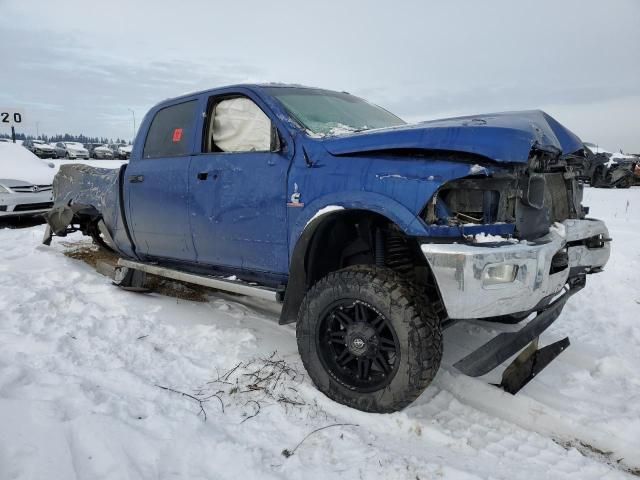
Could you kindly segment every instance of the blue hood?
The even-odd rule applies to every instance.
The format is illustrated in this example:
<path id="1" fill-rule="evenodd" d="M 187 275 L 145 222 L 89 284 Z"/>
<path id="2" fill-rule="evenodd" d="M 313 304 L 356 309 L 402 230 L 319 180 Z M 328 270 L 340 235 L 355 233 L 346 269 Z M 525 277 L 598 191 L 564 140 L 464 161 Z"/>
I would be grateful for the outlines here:
<path id="1" fill-rule="evenodd" d="M 583 148 L 581 140 L 574 134 L 543 111 L 535 111 L 507 112 L 461 117 L 431 121 L 391 128 L 374 130 L 342 136 L 325 138 L 322 143 L 332 155 L 346 155 L 366 152 L 402 149 L 440 150 L 477 154 L 497 162 L 514 163 L 527 163 L 532 147 L 556 150 L 564 155 L 575 153 Z"/>

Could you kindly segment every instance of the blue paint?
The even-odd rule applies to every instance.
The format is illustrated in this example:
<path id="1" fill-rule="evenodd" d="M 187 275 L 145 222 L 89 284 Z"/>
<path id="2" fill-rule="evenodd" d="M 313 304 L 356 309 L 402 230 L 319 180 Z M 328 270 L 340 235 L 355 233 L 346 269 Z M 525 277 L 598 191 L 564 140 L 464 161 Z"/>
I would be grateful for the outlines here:
<path id="1" fill-rule="evenodd" d="M 282 105 L 259 85 L 241 85 L 206 91 L 162 102 L 151 109 L 142 122 L 124 178 L 124 205 L 137 252 L 146 260 L 163 259 L 249 271 L 279 278 L 287 275 L 292 251 L 309 221 L 324 207 L 334 205 L 378 213 L 396 224 L 409 236 L 454 238 L 481 233 L 510 236 L 514 231 L 514 224 L 496 224 L 459 227 L 425 224 L 420 215 L 431 198 L 444 183 L 472 175 L 471 167 L 477 160 L 486 170 L 475 174 L 490 175 L 527 163 L 532 147 L 551 148 L 566 154 L 582 149 L 578 138 L 542 111 L 502 113 L 435 121 L 336 137 L 312 138 L 288 114 Z M 261 107 L 277 128 L 282 144 L 280 152 L 202 153 L 205 116 L 210 97 L 229 94 L 247 96 Z M 142 159 L 145 137 L 155 114 L 164 107 L 194 99 L 198 102 L 196 125 L 187 155 L 168 159 Z M 124 234 L 116 237 L 119 249 L 126 254 L 132 250 Z M 115 214 L 107 220 L 110 227 L 122 231 L 122 219 Z M 127 179 L 134 175 L 144 175 L 144 183 L 130 183 Z M 291 206 L 291 197 L 298 192 L 300 206 Z M 400 150 L 416 151 L 415 155 L 399 155 Z M 198 173 L 208 173 L 207 180 L 198 180 Z M 438 217 L 446 218 L 449 212 L 438 210 Z"/>
<path id="2" fill-rule="evenodd" d="M 480 234 L 483 233 L 488 235 L 507 236 L 513 235 L 515 230 L 515 224 L 499 223 L 497 224 L 479 224 L 460 226 L 430 225 L 428 228 L 428 232 L 427 236 L 432 237 L 443 237 L 450 238 Z"/>
<path id="3" fill-rule="evenodd" d="M 534 146 L 557 149 L 564 154 L 571 154 L 583 148 L 579 138 L 542 111 L 523 111 L 498 113 L 431 121 L 407 126 L 368 131 L 344 137 L 327 139 L 323 143 L 326 149 L 334 155 L 348 155 L 353 153 L 399 149 L 438 150 L 476 154 L 499 163 L 526 163 Z"/>

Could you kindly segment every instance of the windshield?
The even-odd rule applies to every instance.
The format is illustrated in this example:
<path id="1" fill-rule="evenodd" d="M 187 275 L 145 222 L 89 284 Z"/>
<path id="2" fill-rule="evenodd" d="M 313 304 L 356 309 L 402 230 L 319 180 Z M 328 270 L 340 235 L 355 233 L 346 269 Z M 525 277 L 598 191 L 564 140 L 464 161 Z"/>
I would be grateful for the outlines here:
<path id="1" fill-rule="evenodd" d="M 383 109 L 350 94 L 338 92 L 305 88 L 275 87 L 265 88 L 271 95 L 280 101 L 292 117 L 312 133 L 320 136 L 331 135 L 337 135 L 378 128 L 389 127 L 406 124 L 403 120 Z"/>

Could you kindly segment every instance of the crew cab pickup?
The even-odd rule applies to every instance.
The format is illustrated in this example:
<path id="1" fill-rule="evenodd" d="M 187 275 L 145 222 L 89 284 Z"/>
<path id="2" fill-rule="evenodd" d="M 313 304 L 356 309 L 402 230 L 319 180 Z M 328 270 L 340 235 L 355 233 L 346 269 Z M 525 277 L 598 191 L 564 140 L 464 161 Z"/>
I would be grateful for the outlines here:
<path id="1" fill-rule="evenodd" d="M 78 229 L 121 256 L 113 280 L 122 288 L 141 289 L 148 273 L 282 302 L 281 324 L 296 323 L 299 353 L 312 380 L 321 391 L 338 402 L 369 412 L 394 412 L 413 402 L 430 383 L 439 369 L 443 346 L 442 331 L 458 321 L 525 322 L 520 331 L 500 334 L 453 365 L 467 376 L 481 376 L 516 356 L 503 373 L 501 387 L 514 394 L 570 344 L 567 338 L 538 349 L 539 336 L 559 315 L 568 298 L 584 286 L 588 274 L 601 271 L 609 258 L 610 238 L 604 222 L 588 218 L 577 173 L 584 160 L 584 146 L 579 138 L 542 111 L 499 113 L 408 124 L 388 111 L 347 93 L 297 86 L 275 85 L 235 85 L 165 100 L 148 111 L 135 140 L 129 164 L 115 171 L 82 165 L 63 165 L 54 182 L 55 207 L 49 215 L 45 243 Z"/>

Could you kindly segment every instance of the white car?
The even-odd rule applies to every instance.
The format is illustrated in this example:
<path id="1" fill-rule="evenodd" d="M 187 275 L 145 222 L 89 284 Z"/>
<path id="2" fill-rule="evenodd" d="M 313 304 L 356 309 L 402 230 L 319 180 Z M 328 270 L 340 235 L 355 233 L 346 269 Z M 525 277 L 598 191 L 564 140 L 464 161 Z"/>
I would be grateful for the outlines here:
<path id="1" fill-rule="evenodd" d="M 81 158 L 85 159 L 89 159 L 89 152 L 84 146 L 84 145 L 78 142 L 58 142 L 55 144 L 56 158 L 60 158 L 62 157 L 72 159 Z"/>
<path id="2" fill-rule="evenodd" d="M 89 152 L 90 158 L 97 159 L 105 159 L 110 160 L 114 158 L 114 153 L 107 145 L 100 143 L 88 143 L 84 145 Z"/>
<path id="3" fill-rule="evenodd" d="M 0 146 L 0 219 L 12 216 L 30 216 L 47 212 L 53 206 L 52 185 L 56 171 L 53 164 L 49 164 L 36 156 L 30 151 L 17 144 L 2 142 Z"/>
<path id="4" fill-rule="evenodd" d="M 123 159 L 129 159 L 131 155 L 132 149 L 132 145 L 131 145 L 122 144 L 117 146 L 117 149 L 116 154 L 118 158 Z"/>
<path id="5" fill-rule="evenodd" d="M 30 140 L 26 140 L 23 144 L 24 147 L 28 149 L 41 158 L 50 158 L 55 156 L 55 151 L 54 147 L 41 140 L 31 139 Z"/>

